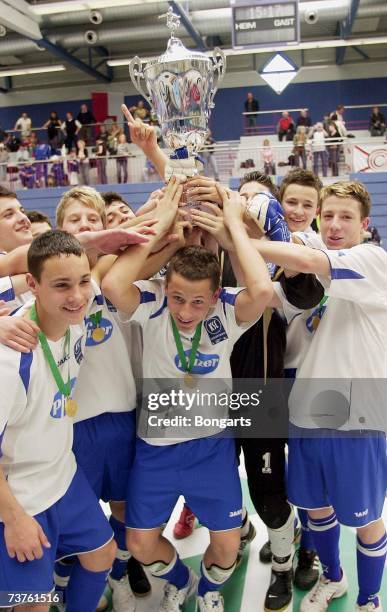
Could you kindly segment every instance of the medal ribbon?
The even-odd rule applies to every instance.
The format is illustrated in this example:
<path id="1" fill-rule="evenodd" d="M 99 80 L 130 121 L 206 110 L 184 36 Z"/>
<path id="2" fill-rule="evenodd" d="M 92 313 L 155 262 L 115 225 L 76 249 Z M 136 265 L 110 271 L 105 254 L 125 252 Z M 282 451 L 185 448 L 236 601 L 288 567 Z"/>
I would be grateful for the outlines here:
<path id="1" fill-rule="evenodd" d="M 177 349 L 182 366 L 184 369 L 184 371 L 190 373 L 193 367 L 196 357 L 201 335 L 202 321 L 197 325 L 193 339 L 190 353 L 188 363 L 187 361 L 179 331 L 174 320 L 171 315 L 171 321 L 174 338 Z"/>
<path id="2" fill-rule="evenodd" d="M 90 314 L 89 317 L 91 320 L 95 328 L 97 328 L 100 326 L 100 322 L 102 317 L 102 309 L 94 314 Z"/>
<path id="3" fill-rule="evenodd" d="M 39 332 L 38 337 L 46 360 L 60 392 L 67 398 L 69 398 L 71 392 L 70 375 L 70 365 L 68 368 L 68 379 L 66 384 L 62 377 L 54 358 L 46 337 L 43 332 Z M 69 353 L 70 343 L 70 329 L 68 328 L 65 335 L 64 352 L 65 357 Z M 30 318 L 39 325 L 39 319 L 37 313 L 35 304 L 33 304 L 30 313 Z"/>

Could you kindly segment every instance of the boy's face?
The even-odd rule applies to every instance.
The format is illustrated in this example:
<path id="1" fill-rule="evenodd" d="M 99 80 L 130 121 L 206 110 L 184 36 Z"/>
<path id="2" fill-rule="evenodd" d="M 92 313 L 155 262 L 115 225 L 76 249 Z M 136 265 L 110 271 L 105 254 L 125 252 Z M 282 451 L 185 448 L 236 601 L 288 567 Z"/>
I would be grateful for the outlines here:
<path id="1" fill-rule="evenodd" d="M 1 197 L 0 200 L 0 249 L 9 252 L 22 245 L 28 244 L 32 241 L 31 224 L 25 213 L 23 208 L 19 201 L 15 198 Z"/>
<path id="2" fill-rule="evenodd" d="M 212 288 L 210 279 L 194 281 L 185 278 L 177 273 L 173 272 L 169 281 L 166 287 L 167 305 L 170 312 L 180 332 L 187 333 L 194 331 L 197 325 L 205 319 L 211 307 L 215 304 L 219 294 L 219 290 L 214 292 Z"/>
<path id="3" fill-rule="evenodd" d="M 270 191 L 268 187 L 256 181 L 251 181 L 244 184 L 239 190 L 239 194 L 245 198 L 248 204 L 252 198 L 259 193 L 265 192 L 266 194 Z"/>
<path id="4" fill-rule="evenodd" d="M 75 234 L 87 231 L 94 231 L 103 230 L 103 223 L 99 214 L 93 209 L 74 199 L 70 199 L 64 213 L 63 223 L 61 229 L 70 233 Z"/>
<path id="5" fill-rule="evenodd" d="M 361 219 L 361 212 L 360 203 L 356 200 L 350 197 L 346 198 L 342 198 L 332 195 L 325 199 L 321 206 L 321 232 L 322 238 L 328 249 L 341 249 L 350 248 L 359 244 L 362 242 L 362 232 L 367 229 L 369 221 L 368 217 Z"/>
<path id="6" fill-rule="evenodd" d="M 29 287 L 36 297 L 42 311 L 45 315 L 58 323 L 58 327 L 79 324 L 81 323 L 85 315 L 91 295 L 90 267 L 86 254 L 79 256 L 71 254 L 55 256 L 48 259 L 44 263 L 39 281 L 28 272 L 27 281 Z"/>
<path id="7" fill-rule="evenodd" d="M 111 203 L 107 209 L 107 228 L 114 228 L 125 222 L 130 219 L 134 218 L 135 215 L 128 205 L 121 201 L 116 200 Z"/>
<path id="8" fill-rule="evenodd" d="M 284 211 L 285 220 L 291 232 L 304 231 L 309 227 L 316 216 L 318 203 L 318 193 L 315 188 L 296 184 L 291 184 L 286 187 L 284 192 L 281 204 Z"/>

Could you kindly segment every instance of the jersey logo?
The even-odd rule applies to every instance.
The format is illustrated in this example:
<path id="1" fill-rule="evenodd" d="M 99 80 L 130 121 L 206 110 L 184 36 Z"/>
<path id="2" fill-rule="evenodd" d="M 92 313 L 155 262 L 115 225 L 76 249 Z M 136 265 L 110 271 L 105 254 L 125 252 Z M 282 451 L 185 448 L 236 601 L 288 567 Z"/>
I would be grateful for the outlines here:
<path id="1" fill-rule="evenodd" d="M 51 416 L 58 419 L 66 416 L 65 407 L 66 402 L 67 398 L 58 390 L 54 397 L 54 399 L 50 413 Z M 73 390 L 76 381 L 76 377 L 70 380 L 71 390 Z"/>
<path id="2" fill-rule="evenodd" d="M 239 509 L 235 511 L 230 511 L 229 514 L 229 518 L 237 517 L 242 515 L 242 509 Z"/>
<path id="3" fill-rule="evenodd" d="M 113 327 L 112 323 L 108 319 L 102 318 L 97 326 L 103 330 L 103 336 L 99 337 L 95 335 L 93 339 L 93 333 L 96 329 L 95 325 L 90 318 L 86 318 L 85 320 L 87 337 L 86 335 L 86 346 L 94 346 L 102 344 L 108 340 L 111 336 L 113 331 Z M 95 336 L 97 339 L 95 340 Z"/>
<path id="4" fill-rule="evenodd" d="M 83 359 L 82 346 L 82 342 L 83 336 L 81 336 L 76 342 L 74 345 L 74 356 L 79 366 Z"/>
<path id="5" fill-rule="evenodd" d="M 356 518 L 360 518 L 364 517 L 368 515 L 368 508 L 363 511 L 358 512 L 354 512 L 354 514 Z"/>
<path id="6" fill-rule="evenodd" d="M 306 321 L 306 327 L 308 331 L 312 334 L 316 331 L 327 307 L 326 305 L 321 305 L 323 306 L 318 306 L 311 314 Z"/>
<path id="7" fill-rule="evenodd" d="M 194 374 L 204 375 L 215 371 L 218 366 L 219 362 L 219 355 L 215 354 L 205 354 L 197 352 L 196 358 L 193 367 L 191 371 L 193 375 Z M 175 364 L 178 369 L 182 372 L 187 371 L 182 366 L 179 355 L 177 354 L 174 359 Z M 189 359 L 191 349 L 189 349 L 184 352 L 188 361 Z"/>
<path id="8" fill-rule="evenodd" d="M 210 340 L 212 344 L 216 344 L 228 338 L 227 334 L 221 321 L 218 316 L 214 316 L 204 322 L 204 326 L 206 330 Z"/>

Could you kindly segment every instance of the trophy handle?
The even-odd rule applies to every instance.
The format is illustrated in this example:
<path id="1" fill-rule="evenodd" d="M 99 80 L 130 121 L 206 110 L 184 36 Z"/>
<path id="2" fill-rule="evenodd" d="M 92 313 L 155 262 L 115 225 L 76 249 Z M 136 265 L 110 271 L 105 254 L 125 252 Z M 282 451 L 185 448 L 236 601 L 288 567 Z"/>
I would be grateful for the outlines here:
<path id="1" fill-rule="evenodd" d="M 212 57 L 213 63 L 212 69 L 214 77 L 214 84 L 212 89 L 211 89 L 209 101 L 209 108 L 214 108 L 214 103 L 213 101 L 217 90 L 225 75 L 226 67 L 227 62 L 225 53 L 219 47 L 215 47 L 213 51 Z"/>
<path id="2" fill-rule="evenodd" d="M 137 56 L 130 61 L 129 66 L 129 71 L 131 79 L 138 92 L 144 97 L 152 108 L 153 108 L 152 100 L 149 94 L 147 94 L 143 88 L 141 83 L 141 79 L 144 79 L 144 75 L 142 69 L 142 63 L 139 57 Z"/>

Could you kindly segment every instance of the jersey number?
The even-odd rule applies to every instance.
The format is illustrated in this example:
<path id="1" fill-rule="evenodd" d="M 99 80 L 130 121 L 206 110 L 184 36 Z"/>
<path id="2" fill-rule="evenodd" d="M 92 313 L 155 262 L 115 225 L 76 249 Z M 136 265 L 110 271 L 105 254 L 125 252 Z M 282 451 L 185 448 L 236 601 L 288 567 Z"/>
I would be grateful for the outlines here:
<path id="1" fill-rule="evenodd" d="M 262 457 L 264 464 L 262 471 L 263 474 L 271 474 L 272 472 L 270 465 L 271 458 L 271 454 L 270 452 L 266 452 Z"/>

